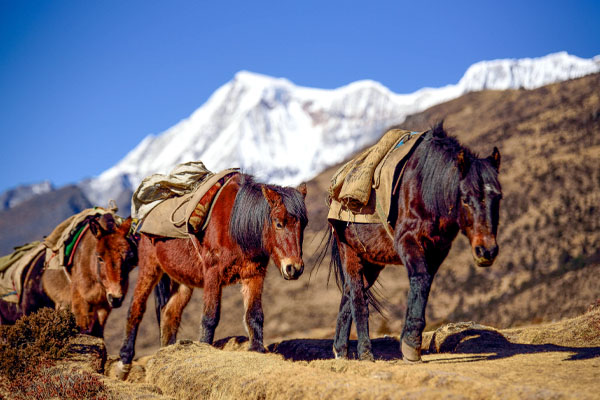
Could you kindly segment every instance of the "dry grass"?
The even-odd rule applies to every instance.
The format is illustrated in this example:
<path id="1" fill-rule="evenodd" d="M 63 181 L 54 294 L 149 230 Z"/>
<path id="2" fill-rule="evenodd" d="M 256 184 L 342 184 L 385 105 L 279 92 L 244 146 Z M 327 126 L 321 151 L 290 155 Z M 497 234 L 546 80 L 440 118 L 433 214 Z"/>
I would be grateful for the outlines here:
<path id="1" fill-rule="evenodd" d="M 392 338 L 374 340 L 375 355 L 381 359 L 373 363 L 350 360 L 332 360 L 331 340 L 299 339 L 292 344 L 284 342 L 275 344 L 270 348 L 274 353 L 263 355 L 240 350 L 239 337 L 219 344 L 224 350 L 196 342 L 187 341 L 160 350 L 146 365 L 146 379 L 161 388 L 164 394 L 179 398 L 230 399 L 248 398 L 259 399 L 315 399 L 330 398 L 353 399 L 417 398 L 457 398 L 476 399 L 499 398 L 564 398 L 593 399 L 600 388 L 596 372 L 600 364 L 600 331 L 597 325 L 600 318 L 600 308 L 581 317 L 541 327 L 504 332 L 470 323 L 446 326 L 436 331 L 437 343 L 452 343 L 451 353 L 432 353 L 424 355 L 424 364 L 408 365 L 398 359 L 398 342 Z M 595 335 L 595 340 L 581 342 L 580 335 Z M 435 342 L 429 334 L 427 340 Z M 564 335 L 569 331 L 576 335 Z"/>

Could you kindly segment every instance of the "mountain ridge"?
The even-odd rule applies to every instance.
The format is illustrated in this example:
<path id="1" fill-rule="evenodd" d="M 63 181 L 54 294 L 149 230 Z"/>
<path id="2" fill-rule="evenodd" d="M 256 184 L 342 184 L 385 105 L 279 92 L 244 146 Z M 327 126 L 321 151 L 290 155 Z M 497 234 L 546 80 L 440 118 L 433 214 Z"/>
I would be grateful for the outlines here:
<path id="1" fill-rule="evenodd" d="M 214 92 L 205 103 L 186 118 L 158 135 L 148 135 L 118 163 L 98 176 L 78 184 L 94 204 L 105 205 L 109 199 L 124 198 L 124 193 L 131 193 L 143 178 L 154 173 L 167 173 L 178 164 L 191 160 L 202 160 L 209 169 L 216 171 L 231 167 L 239 167 L 263 180 L 280 184 L 296 184 L 310 179 L 328 167 L 341 161 L 359 149 L 377 140 L 385 128 L 402 123 L 407 116 L 473 91 L 530 88 L 578 77 L 600 71 L 600 56 L 584 59 L 561 52 L 537 58 L 511 59 L 484 61 L 471 65 L 458 83 L 437 88 L 423 88 L 409 94 L 396 94 L 380 83 L 372 80 L 360 80 L 332 90 L 297 86 L 285 78 L 276 78 L 243 70 Z"/>

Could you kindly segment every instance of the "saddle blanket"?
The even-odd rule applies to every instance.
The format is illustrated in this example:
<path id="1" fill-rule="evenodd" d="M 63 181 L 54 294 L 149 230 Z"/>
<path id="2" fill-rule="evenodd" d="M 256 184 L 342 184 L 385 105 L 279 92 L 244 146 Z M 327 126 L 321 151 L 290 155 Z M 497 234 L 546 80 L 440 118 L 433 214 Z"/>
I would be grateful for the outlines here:
<path id="1" fill-rule="evenodd" d="M 194 185 L 194 190 L 185 194 L 167 198 L 157 203 L 145 216 L 141 221 L 139 231 L 144 233 L 163 237 L 178 238 L 188 238 L 190 233 L 197 233 L 204 229 L 212 211 L 212 206 L 218 197 L 223 186 L 234 176 L 240 173 L 238 168 L 224 170 L 215 174 L 211 173 L 206 174 L 201 181 Z"/>
<path id="2" fill-rule="evenodd" d="M 364 223 L 379 223 L 388 222 L 392 197 L 393 185 L 401 177 L 406 160 L 420 140 L 424 132 L 415 132 L 399 129 L 393 129 L 386 132 L 380 141 L 366 150 L 358 156 L 345 164 L 334 174 L 329 189 L 329 208 L 328 219 Z"/>
<path id="3" fill-rule="evenodd" d="M 75 214 L 62 222 L 45 238 L 43 244 L 47 247 L 46 258 L 46 269 L 61 269 L 68 264 L 68 254 L 65 256 L 65 251 L 72 242 L 74 237 L 79 233 L 82 227 L 86 222 L 88 218 L 101 215 L 108 213 L 112 213 L 117 223 L 121 222 L 120 218 L 112 211 L 99 207 L 86 209 L 77 214 Z"/>
<path id="4" fill-rule="evenodd" d="M 0 258 L 0 299 L 12 303 L 18 303 L 22 290 L 24 280 L 24 276 L 27 272 L 29 267 L 38 257 L 42 255 L 46 248 L 42 242 L 36 241 L 17 248 L 9 255 Z"/>

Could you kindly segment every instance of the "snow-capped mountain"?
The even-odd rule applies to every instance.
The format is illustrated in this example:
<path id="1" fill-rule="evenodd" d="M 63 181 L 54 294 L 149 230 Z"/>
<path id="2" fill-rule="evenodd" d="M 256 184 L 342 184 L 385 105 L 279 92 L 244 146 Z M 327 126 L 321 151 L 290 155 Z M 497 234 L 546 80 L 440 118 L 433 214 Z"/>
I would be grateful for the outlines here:
<path id="1" fill-rule="evenodd" d="M 0 195 L 0 210 L 9 209 L 35 196 L 55 190 L 50 181 L 44 181 L 39 183 L 28 185 L 22 185 L 6 191 Z"/>
<path id="2" fill-rule="evenodd" d="M 538 58 L 485 61 L 472 65 L 458 83 L 439 88 L 425 88 L 410 94 L 395 94 L 376 81 L 358 81 L 333 90 L 328 90 L 300 87 L 283 78 L 275 78 L 244 71 L 237 73 L 233 79 L 221 87 L 199 108 L 188 118 L 181 121 L 161 134 L 148 136 L 118 163 L 97 177 L 81 183 L 80 186 L 94 204 L 106 205 L 109 199 L 122 199 L 123 193 L 134 190 L 143 178 L 154 173 L 167 173 L 177 164 L 193 160 L 202 160 L 209 169 L 216 171 L 231 167 L 239 167 L 265 181 L 282 184 L 295 184 L 313 177 L 327 167 L 343 160 L 359 149 L 377 140 L 384 129 L 394 124 L 402 123 L 406 116 L 458 97 L 467 92 L 489 89 L 499 90 L 524 88 L 529 89 L 582 76 L 600 71 L 600 55 L 590 59 L 583 59 L 561 52 Z"/>

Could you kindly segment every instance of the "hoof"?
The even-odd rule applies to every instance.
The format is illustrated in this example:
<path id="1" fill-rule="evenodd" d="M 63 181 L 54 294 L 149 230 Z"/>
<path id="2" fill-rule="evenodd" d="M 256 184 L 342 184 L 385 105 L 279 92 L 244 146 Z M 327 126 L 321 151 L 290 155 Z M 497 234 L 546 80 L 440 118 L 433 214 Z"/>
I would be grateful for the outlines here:
<path id="1" fill-rule="evenodd" d="M 333 348 L 332 348 L 335 359 L 347 359 L 347 349 L 340 350 L 339 353 L 336 349 L 334 345 Z"/>
<path id="2" fill-rule="evenodd" d="M 359 360 L 362 361 L 369 361 L 374 362 L 375 360 L 373 355 L 371 351 L 366 351 L 361 354 L 360 353 Z"/>
<path id="3" fill-rule="evenodd" d="M 421 354 L 421 349 L 416 349 L 409 345 L 403 340 L 402 341 L 401 345 L 402 359 L 407 363 L 422 363 Z"/>
<path id="4" fill-rule="evenodd" d="M 250 351 L 261 353 L 266 353 L 267 351 L 264 347 L 263 345 L 252 345 L 247 349 Z"/>
<path id="5" fill-rule="evenodd" d="M 124 365 L 122 361 L 119 361 L 116 366 L 115 369 L 115 374 L 117 379 L 125 381 L 131 369 L 132 365 L 130 364 L 125 364 Z"/>

